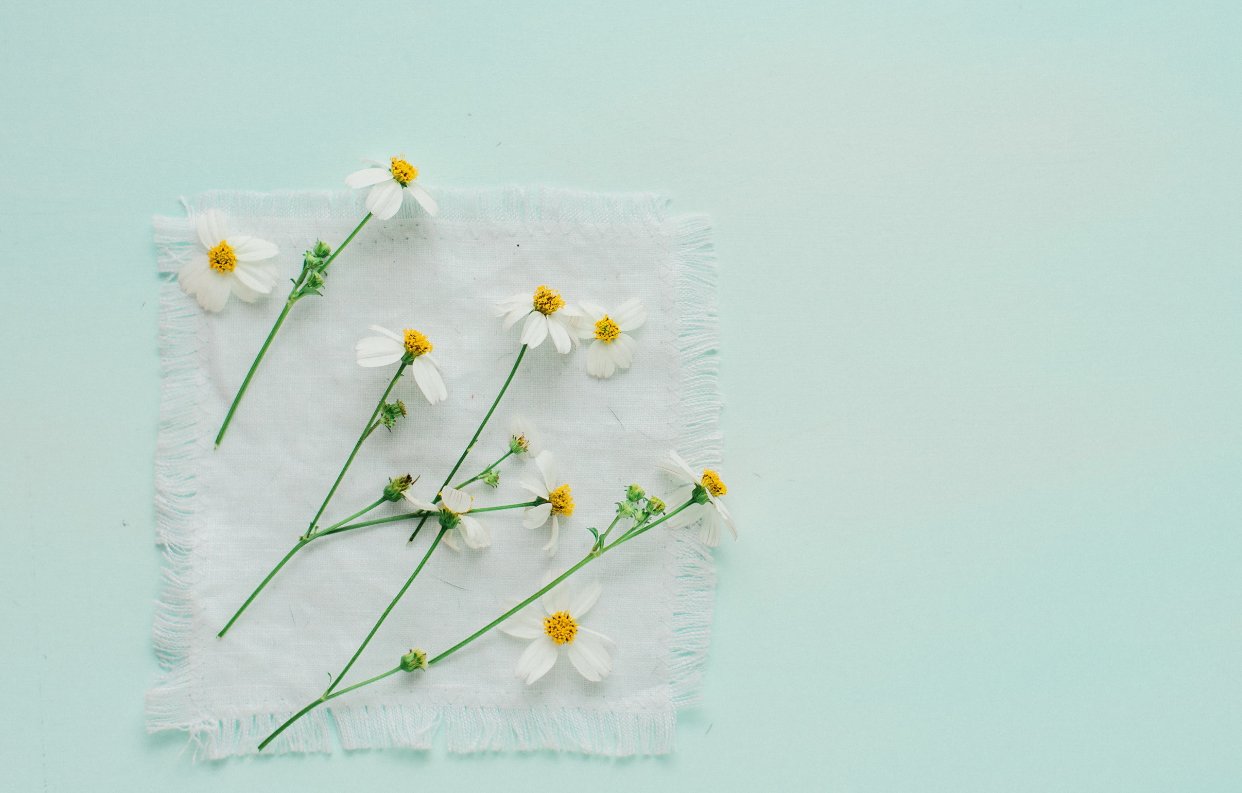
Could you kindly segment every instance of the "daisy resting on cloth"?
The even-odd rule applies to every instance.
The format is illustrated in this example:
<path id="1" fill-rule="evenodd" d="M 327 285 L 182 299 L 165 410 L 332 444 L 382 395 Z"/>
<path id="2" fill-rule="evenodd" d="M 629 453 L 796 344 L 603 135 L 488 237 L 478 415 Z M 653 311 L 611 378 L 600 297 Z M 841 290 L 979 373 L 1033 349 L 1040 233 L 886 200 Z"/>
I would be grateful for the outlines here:
<path id="1" fill-rule="evenodd" d="M 587 349 L 587 370 L 590 375 L 599 378 L 609 378 L 619 369 L 628 369 L 632 363 L 636 342 L 628 332 L 638 329 L 646 322 L 647 312 L 637 299 L 632 299 L 620 305 L 615 312 L 610 313 L 600 306 L 588 303 L 582 303 L 583 318 L 578 327 L 578 336 L 583 339 L 594 339 Z"/>
<path id="2" fill-rule="evenodd" d="M 577 589 L 571 589 L 568 582 L 564 582 L 543 595 L 540 599 L 499 626 L 500 630 L 513 637 L 531 641 L 517 662 L 515 674 L 528 685 L 535 683 L 553 667 L 560 656 L 567 656 L 576 670 L 588 681 L 597 682 L 608 676 L 612 669 L 611 647 L 615 645 L 611 639 L 582 625 L 581 621 L 599 599 L 602 589 L 598 583 L 591 583 Z"/>
<path id="3" fill-rule="evenodd" d="M 404 329 L 401 336 L 380 326 L 371 325 L 369 329 L 380 335 L 362 338 L 356 345 L 357 363 L 361 366 L 371 368 L 390 365 L 406 359 L 418 386 L 430 404 L 435 404 L 447 398 L 447 390 L 435 359 L 429 354 L 434 347 L 424 334 L 414 329 Z"/>
<path id="4" fill-rule="evenodd" d="M 272 291 L 278 279 L 275 257 L 280 253 L 275 244 L 255 237 L 229 234 L 224 214 L 215 209 L 199 214 L 196 219 L 197 235 L 204 251 L 194 253 L 178 274 L 179 285 L 186 293 L 194 296 L 205 310 L 216 312 L 224 308 L 231 293 L 246 302 L 252 302 Z"/>
<path id="5" fill-rule="evenodd" d="M 445 529 L 444 542 L 455 551 L 460 550 L 457 540 L 459 534 L 466 545 L 473 549 L 487 548 L 491 543 L 490 532 L 482 522 L 469 514 L 473 504 L 473 496 L 451 487 L 446 487 L 440 492 L 441 500 L 439 506 L 415 497 L 407 490 L 402 493 L 404 498 L 419 509 L 434 513 L 438 512 L 441 525 Z"/>
<path id="6" fill-rule="evenodd" d="M 722 500 L 728 489 L 716 471 L 707 468 L 699 475 L 674 451 L 670 451 L 658 467 L 684 487 L 669 499 L 675 502 L 684 500 L 696 494 L 702 500 L 686 509 L 670 521 L 673 526 L 678 527 L 689 525 L 702 518 L 700 538 L 707 546 L 718 546 L 721 522 L 728 527 L 736 541 L 737 537 L 736 525 Z"/>
<path id="7" fill-rule="evenodd" d="M 572 350 L 577 332 L 577 324 L 581 317 L 580 309 L 566 303 L 561 294 L 545 285 L 539 285 L 531 296 L 521 292 L 497 303 L 496 314 L 503 317 L 505 330 L 513 327 L 518 321 L 525 319 L 521 336 L 521 343 L 533 349 L 539 346 L 545 339 L 550 337 L 557 351 L 564 355 Z"/>
<path id="8" fill-rule="evenodd" d="M 558 543 L 560 519 L 572 517 L 575 507 L 570 486 L 560 480 L 555 460 L 551 451 L 545 450 L 535 457 L 535 463 L 541 475 L 539 480 L 524 479 L 520 482 L 521 486 L 543 502 L 536 506 L 526 508 L 523 519 L 523 525 L 529 529 L 539 528 L 551 520 L 551 533 L 549 542 L 543 548 L 550 556 L 556 552 Z"/>
<path id="9" fill-rule="evenodd" d="M 387 169 L 379 163 L 371 162 L 372 166 L 352 173 L 346 177 L 346 184 L 353 189 L 371 187 L 365 201 L 366 209 L 379 219 L 390 219 L 398 213 L 407 192 L 431 217 L 438 213 L 438 204 L 422 187 L 414 183 L 419 171 L 401 156 L 390 158 L 390 165 Z"/>

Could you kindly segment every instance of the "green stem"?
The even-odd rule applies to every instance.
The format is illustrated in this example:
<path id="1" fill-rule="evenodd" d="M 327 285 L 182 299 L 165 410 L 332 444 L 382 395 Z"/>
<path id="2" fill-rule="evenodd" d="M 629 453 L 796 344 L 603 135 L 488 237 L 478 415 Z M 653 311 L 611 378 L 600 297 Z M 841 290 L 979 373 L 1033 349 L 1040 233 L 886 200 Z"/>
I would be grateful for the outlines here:
<path id="1" fill-rule="evenodd" d="M 307 532 L 313 532 L 317 522 L 329 504 L 361 447 L 374 429 L 376 420 L 388 397 L 408 365 L 407 357 L 403 357 L 397 370 L 381 397 L 366 424 L 365 428 L 360 435 L 322 503 L 309 524 Z"/>
<path id="2" fill-rule="evenodd" d="M 413 512 L 365 521 L 332 529 L 331 533 L 351 530 L 370 526 L 379 525 L 421 518 L 427 518 L 438 514 L 438 510 L 433 512 L 418 510 Z M 533 501 L 471 509 L 470 514 L 499 511 L 527 507 L 538 506 L 543 500 L 531 500 Z M 330 533 L 326 529 L 319 535 Z"/>
<path id="3" fill-rule="evenodd" d="M 396 595 L 390 602 L 348 662 L 324 692 L 324 696 L 331 694 L 360 656 L 393 609 L 413 583 L 445 535 L 447 530 L 442 527 L 416 567 Z"/>
<path id="4" fill-rule="evenodd" d="M 331 694 L 326 694 L 303 708 L 279 727 L 259 744 L 258 750 L 261 751 L 292 724 L 315 708 L 331 699 L 341 696 L 354 690 L 381 680 L 401 671 L 403 667 L 399 665 L 380 674 Z"/>
<path id="5" fill-rule="evenodd" d="M 429 659 L 428 666 L 439 663 L 485 634 L 533 602 L 610 549 L 661 524 L 696 502 L 691 499 L 649 524 L 632 528 L 616 541 L 590 553 L 559 576 L 485 626 L 448 649 Z M 402 669 L 398 666 L 374 677 L 335 692 L 332 686 L 319 698 L 295 714 L 259 745 L 260 751 L 284 730 L 314 708 L 328 700 L 365 686 L 394 674 Z M 445 533 L 442 529 L 406 585 L 385 611 L 384 618 L 391 611 Z M 361 647 L 345 670 L 361 655 Z M 379 626 L 378 622 L 368 637 L 368 642 Z M 345 671 L 335 679 L 339 682 Z"/>
<path id="6" fill-rule="evenodd" d="M 480 480 L 502 463 L 502 462 L 515 453 L 510 449 L 502 456 L 490 465 L 474 476 L 453 486 L 460 490 L 473 483 Z"/>
<path id="7" fill-rule="evenodd" d="M 501 389 L 467 446 L 438 490 L 432 503 L 438 503 L 440 497 L 438 492 L 450 483 L 471 451 L 486 426 L 511 383 L 528 349 L 528 345 L 522 344 L 516 359 Z M 425 519 L 418 524 L 408 540 L 412 542 L 425 523 Z"/>
<path id="8" fill-rule="evenodd" d="M 284 307 L 275 322 L 249 369 L 228 411 L 214 442 L 214 447 L 219 447 L 238 407 L 270 346 L 293 306 L 301 296 L 300 291 L 308 272 L 305 264 L 287 299 Z M 369 211 L 338 248 L 330 254 L 324 265 L 325 274 L 327 268 L 368 222 L 372 215 Z"/>
<path id="9" fill-rule="evenodd" d="M 387 499 L 382 498 L 345 519 L 322 531 L 302 536 L 298 541 L 266 576 L 239 608 L 217 635 L 222 638 L 242 614 L 290 559 L 306 545 L 318 538 L 358 527 L 349 527 L 342 525 L 367 513 L 386 501 Z"/>

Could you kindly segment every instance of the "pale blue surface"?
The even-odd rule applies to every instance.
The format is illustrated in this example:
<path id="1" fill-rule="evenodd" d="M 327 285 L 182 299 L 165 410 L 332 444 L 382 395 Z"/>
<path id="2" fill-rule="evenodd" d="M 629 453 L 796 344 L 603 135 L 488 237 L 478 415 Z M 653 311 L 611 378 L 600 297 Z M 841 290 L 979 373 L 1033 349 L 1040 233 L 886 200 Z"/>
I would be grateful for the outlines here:
<path id="1" fill-rule="evenodd" d="M 6 3 L 0 13 L 0 226 L 5 310 L 0 313 L 3 519 L 0 767 L 6 790 L 102 791 L 525 789 L 932 791 L 1227 791 L 1242 785 L 1242 498 L 1241 268 L 1242 19 L 1237 3 L 889 3 L 884 11 L 848 5 L 672 2 L 600 4 L 281 3 L 257 12 L 242 3 Z M 600 190 L 659 189 L 715 217 L 722 265 L 729 476 L 745 537 L 721 552 L 718 616 L 704 706 L 683 716 L 675 757 L 618 763 L 567 756 L 456 757 L 390 752 L 191 765 L 179 738 L 144 735 L 141 696 L 156 673 L 148 639 L 159 557 L 152 546 L 151 465 L 157 383 L 151 214 L 176 212 L 175 196 L 212 188 L 334 188 L 357 161 L 405 148 L 433 186 L 541 182 Z"/>

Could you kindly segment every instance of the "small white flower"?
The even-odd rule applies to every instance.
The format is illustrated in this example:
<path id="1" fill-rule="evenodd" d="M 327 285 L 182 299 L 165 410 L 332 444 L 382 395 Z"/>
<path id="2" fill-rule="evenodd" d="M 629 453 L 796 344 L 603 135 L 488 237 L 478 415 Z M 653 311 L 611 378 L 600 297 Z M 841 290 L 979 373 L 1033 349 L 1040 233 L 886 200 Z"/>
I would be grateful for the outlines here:
<path id="1" fill-rule="evenodd" d="M 532 295 L 518 294 L 497 303 L 496 310 L 497 316 L 504 317 L 504 328 L 509 329 L 525 317 L 520 341 L 532 349 L 538 346 L 550 336 L 557 351 L 563 354 L 571 352 L 577 335 L 577 324 L 581 317 L 581 312 L 577 307 L 567 304 L 559 292 L 541 284 Z"/>
<path id="2" fill-rule="evenodd" d="M 686 486 L 675 496 L 671 497 L 670 503 L 686 501 L 697 489 L 702 489 L 707 499 L 707 503 L 691 505 L 669 520 L 670 525 L 677 527 L 689 525 L 702 518 L 700 538 L 707 546 L 718 546 L 721 522 L 727 526 L 736 541 L 737 531 L 733 519 L 721 499 L 727 492 L 727 488 L 716 471 L 707 468 L 699 475 L 673 450 L 658 466 L 679 483 Z"/>
<path id="3" fill-rule="evenodd" d="M 510 426 L 510 448 L 514 454 L 523 455 L 538 456 L 543 449 L 538 431 L 534 423 L 524 417 L 518 416 L 513 419 Z"/>
<path id="4" fill-rule="evenodd" d="M 582 304 L 583 320 L 578 327 L 579 338 L 594 340 L 587 349 L 587 370 L 590 375 L 599 378 L 609 378 L 619 369 L 628 369 L 632 363 L 636 342 L 628 333 L 642 326 L 647 318 L 647 311 L 636 298 L 620 305 L 615 312 L 610 313 L 600 306 L 586 303 Z"/>
<path id="5" fill-rule="evenodd" d="M 591 583 L 579 589 L 572 589 L 564 582 L 543 595 L 539 600 L 516 614 L 499 628 L 510 636 L 531 641 L 517 662 L 515 675 L 529 685 L 535 683 L 551 669 L 561 655 L 566 655 L 576 670 L 588 681 L 597 682 L 608 676 L 612 670 L 611 648 L 616 645 L 611 639 L 582 625 L 581 621 L 598 600 L 602 589 L 598 583 Z"/>
<path id="6" fill-rule="evenodd" d="M 440 513 L 442 526 L 447 523 L 450 527 L 444 535 L 444 542 L 454 550 L 460 550 L 457 540 L 458 533 L 468 547 L 474 549 L 487 548 L 491 543 L 490 532 L 482 522 L 469 514 L 473 504 L 473 496 L 449 486 L 440 491 L 441 502 L 437 505 L 417 498 L 407 490 L 402 494 L 404 498 L 420 510 Z"/>
<path id="7" fill-rule="evenodd" d="M 436 216 L 438 209 L 435 200 L 420 186 L 414 183 L 419 171 L 401 156 L 390 158 L 390 165 L 387 169 L 377 162 L 372 166 L 352 173 L 346 177 L 346 184 L 351 188 L 357 189 L 371 187 L 365 201 L 367 210 L 379 219 L 390 219 L 399 211 L 406 191 L 410 194 L 430 216 Z"/>
<path id="8" fill-rule="evenodd" d="M 430 404 L 436 404 L 447 397 L 447 390 L 436 361 L 430 354 L 433 346 L 424 334 L 414 329 L 404 329 L 401 336 L 380 326 L 371 325 L 369 329 L 381 335 L 362 338 L 356 345 L 357 363 L 364 367 L 377 367 L 391 365 L 408 357 L 410 369 L 420 389 Z"/>
<path id="9" fill-rule="evenodd" d="M 559 535 L 559 519 L 573 516 L 575 507 L 570 486 L 560 480 L 552 451 L 544 450 L 534 459 L 541 476 L 540 480 L 525 479 L 519 483 L 522 487 L 544 502 L 536 506 L 526 508 L 523 518 L 523 525 L 529 529 L 539 528 L 551 520 L 551 533 L 549 542 L 543 548 L 550 556 L 556 552 Z"/>
<path id="10" fill-rule="evenodd" d="M 199 214 L 196 219 L 197 234 L 204 251 L 195 251 L 179 273 L 178 280 L 183 291 L 194 296 L 203 308 L 210 311 L 220 311 L 226 304 L 231 293 L 246 302 L 252 302 L 272 291 L 278 279 L 275 258 L 279 252 L 277 246 L 270 242 L 250 236 L 229 235 L 224 214 L 214 209 Z"/>

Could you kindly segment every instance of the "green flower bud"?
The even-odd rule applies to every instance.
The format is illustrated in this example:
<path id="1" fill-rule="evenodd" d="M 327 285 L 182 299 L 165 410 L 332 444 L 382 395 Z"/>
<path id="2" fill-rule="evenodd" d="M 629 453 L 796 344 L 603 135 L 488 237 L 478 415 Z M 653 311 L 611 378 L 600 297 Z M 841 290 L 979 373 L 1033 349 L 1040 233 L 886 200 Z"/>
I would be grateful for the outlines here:
<path id="1" fill-rule="evenodd" d="M 428 667 L 428 657 L 426 652 L 418 649 L 413 649 L 401 656 L 400 663 L 401 669 L 407 672 L 412 672 L 416 670 L 426 670 Z"/>
<path id="2" fill-rule="evenodd" d="M 380 423 L 388 429 L 392 429 L 396 424 L 398 419 L 408 415 L 407 409 L 403 402 L 399 399 L 392 403 L 384 403 L 381 407 L 379 419 Z"/>
<path id="3" fill-rule="evenodd" d="M 393 502 L 399 501 L 402 497 L 402 494 L 417 480 L 409 474 L 405 474 L 398 477 L 391 478 L 383 491 L 383 497 L 387 500 Z"/>
<path id="4" fill-rule="evenodd" d="M 626 498 L 630 503 L 636 503 L 642 499 L 645 495 L 643 488 L 636 484 L 633 484 L 628 487 Z"/>
<path id="5" fill-rule="evenodd" d="M 499 487 L 500 479 L 500 471 L 492 470 L 484 474 L 481 480 L 485 484 L 493 488 Z"/>
<path id="6" fill-rule="evenodd" d="M 657 497 L 654 496 L 647 499 L 647 509 L 651 514 L 656 515 L 664 513 L 666 509 L 666 505 L 664 501 Z"/>
<path id="7" fill-rule="evenodd" d="M 317 241 L 312 252 L 316 257 L 325 258 L 331 254 L 331 249 L 329 245 L 322 241 Z"/>

